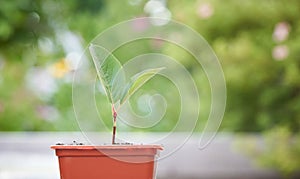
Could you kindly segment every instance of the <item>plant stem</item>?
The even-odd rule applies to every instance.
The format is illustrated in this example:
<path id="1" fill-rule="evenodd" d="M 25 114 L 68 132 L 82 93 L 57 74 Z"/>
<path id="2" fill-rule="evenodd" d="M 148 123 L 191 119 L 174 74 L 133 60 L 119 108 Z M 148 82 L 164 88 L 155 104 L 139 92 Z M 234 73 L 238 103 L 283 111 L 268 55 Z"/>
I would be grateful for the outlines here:
<path id="1" fill-rule="evenodd" d="M 116 125 L 117 113 L 114 107 L 115 106 L 112 106 L 113 120 L 113 133 L 112 140 L 112 144 L 115 144 L 115 140 L 116 130 Z"/>

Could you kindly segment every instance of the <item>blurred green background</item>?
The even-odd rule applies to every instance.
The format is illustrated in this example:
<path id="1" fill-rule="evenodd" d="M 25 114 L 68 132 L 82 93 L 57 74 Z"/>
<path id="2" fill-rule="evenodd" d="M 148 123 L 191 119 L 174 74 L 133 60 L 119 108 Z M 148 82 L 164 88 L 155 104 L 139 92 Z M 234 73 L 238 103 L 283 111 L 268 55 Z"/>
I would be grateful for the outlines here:
<path id="1" fill-rule="evenodd" d="M 220 130 L 230 132 L 260 132 L 265 136 L 267 147 L 263 150 L 259 149 L 254 146 L 250 147 L 248 153 L 257 157 L 266 165 L 275 166 L 287 176 L 300 168 L 300 61 L 300 0 L 253 0 L 249 1 L 229 0 L 193 1 L 159 1 L 165 9 L 160 15 L 164 17 L 170 17 L 191 27 L 202 35 L 212 47 L 219 59 L 225 74 L 227 89 L 227 105 L 225 114 Z M 17 0 L 0 2 L 0 131 L 70 131 L 79 130 L 75 118 L 72 106 L 72 75 L 80 58 L 80 54 L 94 37 L 109 27 L 119 22 L 133 18 L 153 16 L 158 15 L 149 10 L 149 1 L 143 0 L 112 1 L 106 0 L 89 0 L 85 1 L 75 0 L 56 1 L 44 0 Z M 176 59 L 186 67 L 195 79 L 199 89 L 204 111 L 200 115 L 200 119 L 196 131 L 201 131 L 208 115 L 210 104 L 210 91 L 206 77 L 200 67 L 196 65 L 192 56 L 185 51 L 174 45 L 157 41 L 146 40 L 138 43 L 134 42 L 127 44 L 116 50 L 115 55 L 123 63 L 140 53 L 156 52 L 166 54 Z M 168 106 L 168 111 L 162 123 L 148 130 L 152 131 L 169 131 L 176 123 L 178 115 L 178 106 L 176 101 Z M 160 80 L 153 85 L 161 86 L 161 93 L 171 98 L 178 95 L 176 89 L 164 81 Z M 108 107 L 103 113 L 106 124 L 111 125 L 110 111 Z M 108 103 L 103 96 L 98 96 L 98 103 Z M 154 84 L 147 84 L 145 90 Z M 138 92 L 133 99 L 138 97 Z"/>

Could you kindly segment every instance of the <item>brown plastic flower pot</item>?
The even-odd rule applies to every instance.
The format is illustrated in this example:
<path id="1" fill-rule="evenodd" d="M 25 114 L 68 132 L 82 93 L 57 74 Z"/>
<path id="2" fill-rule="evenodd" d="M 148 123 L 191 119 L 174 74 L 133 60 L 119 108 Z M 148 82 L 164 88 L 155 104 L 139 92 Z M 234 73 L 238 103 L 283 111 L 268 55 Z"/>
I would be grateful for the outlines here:
<path id="1" fill-rule="evenodd" d="M 59 160 L 60 175 L 62 179 L 97 179 L 101 178 L 108 179 L 151 179 L 155 178 L 156 172 L 155 173 L 156 164 L 155 160 L 159 153 L 159 150 L 164 149 L 159 145 L 121 145 L 99 146 L 91 146 L 69 145 L 56 145 L 50 147 L 55 150 Z"/>

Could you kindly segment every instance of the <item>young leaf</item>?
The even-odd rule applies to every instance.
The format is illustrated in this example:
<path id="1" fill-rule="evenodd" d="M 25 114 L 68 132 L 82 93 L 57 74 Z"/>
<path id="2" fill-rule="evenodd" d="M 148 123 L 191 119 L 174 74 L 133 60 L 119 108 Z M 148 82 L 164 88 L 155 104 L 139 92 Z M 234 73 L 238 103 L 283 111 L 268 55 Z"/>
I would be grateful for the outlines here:
<path id="1" fill-rule="evenodd" d="M 136 74 L 136 75 L 133 76 L 130 81 L 126 86 L 124 91 L 124 95 L 121 98 L 120 104 L 122 104 L 131 96 L 144 84 L 153 77 L 160 71 L 164 68 L 154 68 L 152 69 L 148 69 Z"/>
<path id="2" fill-rule="evenodd" d="M 113 105 L 118 104 L 116 105 L 121 105 L 132 95 L 145 83 L 158 73 L 158 72 L 164 68 L 158 68 L 148 69 L 136 74 L 131 78 L 129 83 L 125 83 L 125 73 L 120 62 L 109 52 L 101 46 L 91 44 L 89 48 L 92 57 L 96 68 L 97 74 L 104 88 L 109 100 Z"/>
<path id="3" fill-rule="evenodd" d="M 123 84 L 125 84 L 125 80 L 124 75 L 117 73 L 122 73 L 123 69 L 120 63 L 112 54 L 102 47 L 97 45 L 96 45 L 91 44 L 89 48 L 92 58 L 96 68 L 97 74 L 105 90 L 107 96 L 109 100 L 112 104 L 117 103 L 120 99 L 124 92 L 123 91 Z"/>

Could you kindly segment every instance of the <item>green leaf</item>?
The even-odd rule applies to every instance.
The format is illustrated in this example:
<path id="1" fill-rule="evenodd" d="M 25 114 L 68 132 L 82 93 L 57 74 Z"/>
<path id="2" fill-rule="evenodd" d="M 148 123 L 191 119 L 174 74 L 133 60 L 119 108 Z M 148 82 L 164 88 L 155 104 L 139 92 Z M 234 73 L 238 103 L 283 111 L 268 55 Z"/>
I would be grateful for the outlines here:
<path id="1" fill-rule="evenodd" d="M 96 45 L 91 44 L 89 48 L 92 57 L 96 68 L 97 74 L 100 80 L 100 81 L 104 88 L 107 96 L 110 102 L 113 104 L 117 103 L 119 101 L 123 94 L 123 86 L 125 83 L 125 75 L 121 74 L 117 74 L 123 72 L 121 63 L 108 51 L 102 47 L 97 45 Z"/>
<path id="2" fill-rule="evenodd" d="M 124 91 L 124 96 L 121 97 L 120 105 L 121 104 L 122 104 L 128 99 L 144 84 L 153 77 L 160 71 L 165 68 L 155 68 L 151 69 L 148 69 L 143 71 L 139 73 L 138 73 L 132 77 L 130 82 L 126 85 L 126 87 Z"/>
<path id="3" fill-rule="evenodd" d="M 112 104 L 117 104 L 121 105 L 141 87 L 145 83 L 149 80 L 161 70 L 164 68 L 158 68 L 148 69 L 138 73 L 132 77 L 128 83 L 126 83 L 125 73 L 120 62 L 108 51 L 102 47 L 97 45 L 92 44 L 89 48 L 92 57 L 96 68 L 97 74 L 105 90 L 107 96 L 109 100 Z"/>

